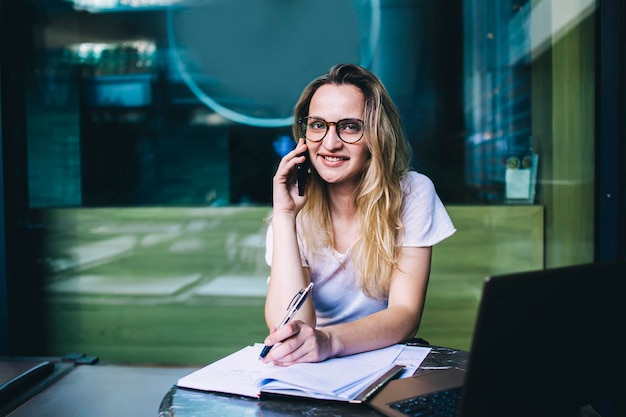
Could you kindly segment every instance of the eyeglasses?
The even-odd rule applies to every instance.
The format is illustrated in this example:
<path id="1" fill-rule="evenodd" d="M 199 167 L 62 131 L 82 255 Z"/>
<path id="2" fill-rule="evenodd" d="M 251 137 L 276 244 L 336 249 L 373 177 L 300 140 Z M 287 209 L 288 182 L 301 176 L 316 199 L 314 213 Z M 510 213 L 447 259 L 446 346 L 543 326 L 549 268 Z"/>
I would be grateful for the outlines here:
<path id="1" fill-rule="evenodd" d="M 302 134 L 306 139 L 316 143 L 323 140 L 327 133 L 330 125 L 334 125 L 338 136 L 343 142 L 352 144 L 357 142 L 363 137 L 365 128 L 363 120 L 357 119 L 343 119 L 336 122 L 328 122 L 320 118 L 308 117 L 298 119 L 298 123 Z"/>

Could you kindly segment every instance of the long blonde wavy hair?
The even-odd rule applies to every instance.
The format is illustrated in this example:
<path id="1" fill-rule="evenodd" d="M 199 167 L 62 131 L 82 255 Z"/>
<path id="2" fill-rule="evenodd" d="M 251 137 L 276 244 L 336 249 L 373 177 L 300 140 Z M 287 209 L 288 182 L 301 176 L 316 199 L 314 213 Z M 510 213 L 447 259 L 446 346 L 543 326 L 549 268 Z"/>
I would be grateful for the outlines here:
<path id="1" fill-rule="evenodd" d="M 365 100 L 364 118 L 365 126 L 365 136 L 370 156 L 362 171 L 360 184 L 355 191 L 354 199 L 356 203 L 360 237 L 351 246 L 351 256 L 358 275 L 359 285 L 368 296 L 382 299 L 387 297 L 392 273 L 398 267 L 397 260 L 399 249 L 397 240 L 403 231 L 401 212 L 404 199 L 402 180 L 410 169 L 411 150 L 406 140 L 397 109 L 381 81 L 369 70 L 353 64 L 340 64 L 332 67 L 329 72 L 312 81 L 303 91 L 294 109 L 294 124 L 292 130 L 296 142 L 301 136 L 297 120 L 308 116 L 310 102 L 317 89 L 326 84 L 353 85 L 363 92 Z M 306 240 L 308 247 L 315 251 L 324 246 L 334 247 L 333 232 L 327 196 L 327 185 L 313 169 L 307 187 L 307 202 L 299 214 L 298 225 L 301 231 L 300 235 Z"/>

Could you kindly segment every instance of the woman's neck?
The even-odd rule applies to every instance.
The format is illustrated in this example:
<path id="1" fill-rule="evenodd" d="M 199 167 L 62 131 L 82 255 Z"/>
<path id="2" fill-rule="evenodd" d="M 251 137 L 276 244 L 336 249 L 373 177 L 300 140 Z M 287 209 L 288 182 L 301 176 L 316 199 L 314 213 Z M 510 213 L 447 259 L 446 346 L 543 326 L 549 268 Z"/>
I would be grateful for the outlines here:
<path id="1" fill-rule="evenodd" d="M 359 230 L 357 216 L 357 208 L 355 203 L 353 190 L 347 190 L 343 187 L 341 190 L 337 189 L 329 190 L 329 204 L 333 235 L 334 249 L 340 253 L 346 253 L 352 244 L 357 238 Z"/>

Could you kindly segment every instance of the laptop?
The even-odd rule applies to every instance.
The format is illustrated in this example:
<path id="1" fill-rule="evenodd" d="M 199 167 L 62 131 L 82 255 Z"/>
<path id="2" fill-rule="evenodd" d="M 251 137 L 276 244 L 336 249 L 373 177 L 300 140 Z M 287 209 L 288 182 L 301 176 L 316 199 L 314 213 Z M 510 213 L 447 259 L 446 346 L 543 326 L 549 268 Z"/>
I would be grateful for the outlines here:
<path id="1" fill-rule="evenodd" d="M 621 400 L 626 389 L 626 261 L 606 263 L 596 263 L 487 277 L 484 282 L 466 371 L 457 369 L 440 370 L 390 382 L 368 402 L 371 407 L 390 417 L 407 417 L 395 404 L 413 398 L 426 401 L 438 396 L 454 396 L 449 414 L 432 414 L 453 417 L 570 416 L 583 406 L 609 400 Z M 434 406 L 441 412 L 444 407 Z"/>

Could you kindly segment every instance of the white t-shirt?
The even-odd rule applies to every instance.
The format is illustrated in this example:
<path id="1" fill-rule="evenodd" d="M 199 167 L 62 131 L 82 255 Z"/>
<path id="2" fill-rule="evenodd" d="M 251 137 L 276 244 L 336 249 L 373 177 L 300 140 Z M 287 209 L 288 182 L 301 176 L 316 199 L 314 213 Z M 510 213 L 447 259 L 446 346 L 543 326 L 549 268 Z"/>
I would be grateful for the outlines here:
<path id="1" fill-rule="evenodd" d="M 338 252 L 331 247 L 326 247 L 314 255 L 309 249 L 304 240 L 298 236 L 303 267 L 309 267 L 311 280 L 315 285 L 311 296 L 316 310 L 317 324 L 320 327 L 341 323 L 350 322 L 387 308 L 387 300 L 379 300 L 366 296 L 358 286 L 356 272 L 353 265 L 349 250 L 343 254 Z M 404 235 L 399 238 L 398 245 L 408 247 L 430 247 L 452 235 L 456 230 L 449 216 L 437 194 L 431 180 L 424 175 L 413 171 L 404 180 L 405 201 L 403 206 L 401 219 L 404 226 Z M 272 230 L 270 225 L 266 240 L 266 262 L 271 266 L 272 252 Z"/>

